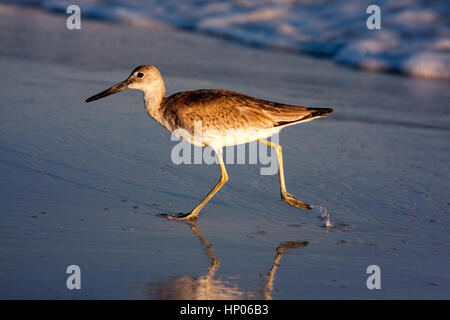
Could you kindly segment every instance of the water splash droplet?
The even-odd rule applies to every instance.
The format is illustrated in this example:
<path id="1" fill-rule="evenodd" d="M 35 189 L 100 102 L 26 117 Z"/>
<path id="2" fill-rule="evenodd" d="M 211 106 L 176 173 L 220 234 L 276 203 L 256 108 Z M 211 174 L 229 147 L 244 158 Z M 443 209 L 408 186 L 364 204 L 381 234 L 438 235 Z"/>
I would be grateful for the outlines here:
<path id="1" fill-rule="evenodd" d="M 322 220 L 326 220 L 325 225 L 326 228 L 333 228 L 334 226 L 330 221 L 330 215 L 326 207 L 321 206 L 319 205 L 315 205 L 314 208 L 318 208 L 321 213 L 321 218 Z"/>

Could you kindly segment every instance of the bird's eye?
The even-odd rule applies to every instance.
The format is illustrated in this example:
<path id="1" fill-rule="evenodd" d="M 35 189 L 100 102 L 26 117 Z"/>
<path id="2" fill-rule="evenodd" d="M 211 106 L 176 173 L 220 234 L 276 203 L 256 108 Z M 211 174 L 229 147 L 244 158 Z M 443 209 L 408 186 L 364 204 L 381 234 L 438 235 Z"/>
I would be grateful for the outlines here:
<path id="1" fill-rule="evenodd" d="M 140 72 L 137 74 L 138 79 L 139 78 L 143 78 L 144 76 L 144 74 Z"/>

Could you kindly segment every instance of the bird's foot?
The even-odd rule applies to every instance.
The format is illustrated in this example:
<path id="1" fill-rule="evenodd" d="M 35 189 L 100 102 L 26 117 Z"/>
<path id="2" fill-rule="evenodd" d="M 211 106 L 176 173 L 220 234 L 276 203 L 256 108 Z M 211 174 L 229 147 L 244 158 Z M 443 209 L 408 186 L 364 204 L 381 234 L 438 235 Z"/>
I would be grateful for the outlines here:
<path id="1" fill-rule="evenodd" d="M 162 214 L 162 216 L 168 217 L 166 218 L 170 220 L 183 221 L 196 221 L 199 215 L 192 212 L 188 212 L 190 213 L 169 214 Z"/>
<path id="2" fill-rule="evenodd" d="M 306 210 L 312 209 L 312 206 L 304 202 L 297 199 L 292 195 L 286 192 L 287 193 L 282 194 L 281 197 L 284 202 L 294 207 Z"/>

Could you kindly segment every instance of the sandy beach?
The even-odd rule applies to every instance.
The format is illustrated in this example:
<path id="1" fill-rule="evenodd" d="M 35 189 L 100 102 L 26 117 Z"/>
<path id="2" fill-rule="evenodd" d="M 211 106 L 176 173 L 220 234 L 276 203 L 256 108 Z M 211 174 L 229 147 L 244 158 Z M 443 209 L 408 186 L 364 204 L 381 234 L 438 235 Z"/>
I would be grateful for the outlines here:
<path id="1" fill-rule="evenodd" d="M 450 99 L 449 82 L 354 70 L 328 60 L 277 51 L 266 51 L 165 26 L 141 27 L 82 19 L 82 30 L 67 30 L 65 16 L 23 7 L 0 5 L 0 183 L 0 299 L 237 299 L 448 299 L 450 295 L 449 195 Z M 283 146 L 288 191 L 316 207 L 308 212 L 285 205 L 279 198 L 278 176 L 260 176 L 261 165 L 228 165 L 229 181 L 201 212 L 198 227 L 161 218 L 159 214 L 187 211 L 197 204 L 216 181 L 220 170 L 214 165 L 177 165 L 171 162 L 171 150 L 176 144 L 169 132 L 146 115 L 141 92 L 127 91 L 88 105 L 84 99 L 125 79 L 137 65 L 155 64 L 164 76 L 167 93 L 206 88 L 230 89 L 264 99 L 313 107 L 332 107 L 335 111 L 330 117 L 283 129 L 279 140 Z M 66 289 L 66 267 L 78 264 L 82 273 L 82 290 Z M 367 266 L 378 265 L 381 270 L 381 290 L 367 290 Z M 326 228 L 321 216 L 326 209 L 335 228 Z M 284 248 L 279 263 L 275 262 L 278 247 Z"/>

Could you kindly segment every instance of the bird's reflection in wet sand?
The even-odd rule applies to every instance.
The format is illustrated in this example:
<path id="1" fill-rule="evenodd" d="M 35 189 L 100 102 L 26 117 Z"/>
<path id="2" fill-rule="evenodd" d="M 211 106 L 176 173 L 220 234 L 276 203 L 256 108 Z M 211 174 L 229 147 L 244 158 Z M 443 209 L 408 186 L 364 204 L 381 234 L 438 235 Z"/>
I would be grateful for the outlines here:
<path id="1" fill-rule="evenodd" d="M 170 277 L 162 281 L 154 283 L 147 283 L 142 286 L 139 293 L 150 299 L 179 300 L 225 300 L 248 299 L 264 299 L 268 300 L 272 299 L 273 286 L 275 275 L 283 255 L 287 254 L 287 250 L 306 246 L 308 241 L 287 241 L 280 244 L 276 250 L 276 255 L 272 262 L 272 266 L 266 276 L 265 282 L 261 289 L 252 291 L 250 290 L 242 290 L 229 281 L 220 280 L 214 278 L 219 268 L 220 263 L 212 244 L 209 244 L 200 231 L 197 223 L 187 222 L 191 229 L 204 247 L 204 251 L 210 259 L 210 265 L 206 274 L 198 277 L 183 276 L 179 277 Z"/>
<path id="2" fill-rule="evenodd" d="M 280 261 L 283 255 L 287 254 L 286 250 L 293 249 L 306 246 L 308 245 L 308 241 L 287 241 L 282 243 L 277 247 L 276 252 L 276 256 L 272 262 L 272 266 L 267 275 L 267 280 L 263 288 L 263 298 L 266 300 L 271 300 L 272 298 L 273 284 L 276 272 L 280 264 Z"/>

